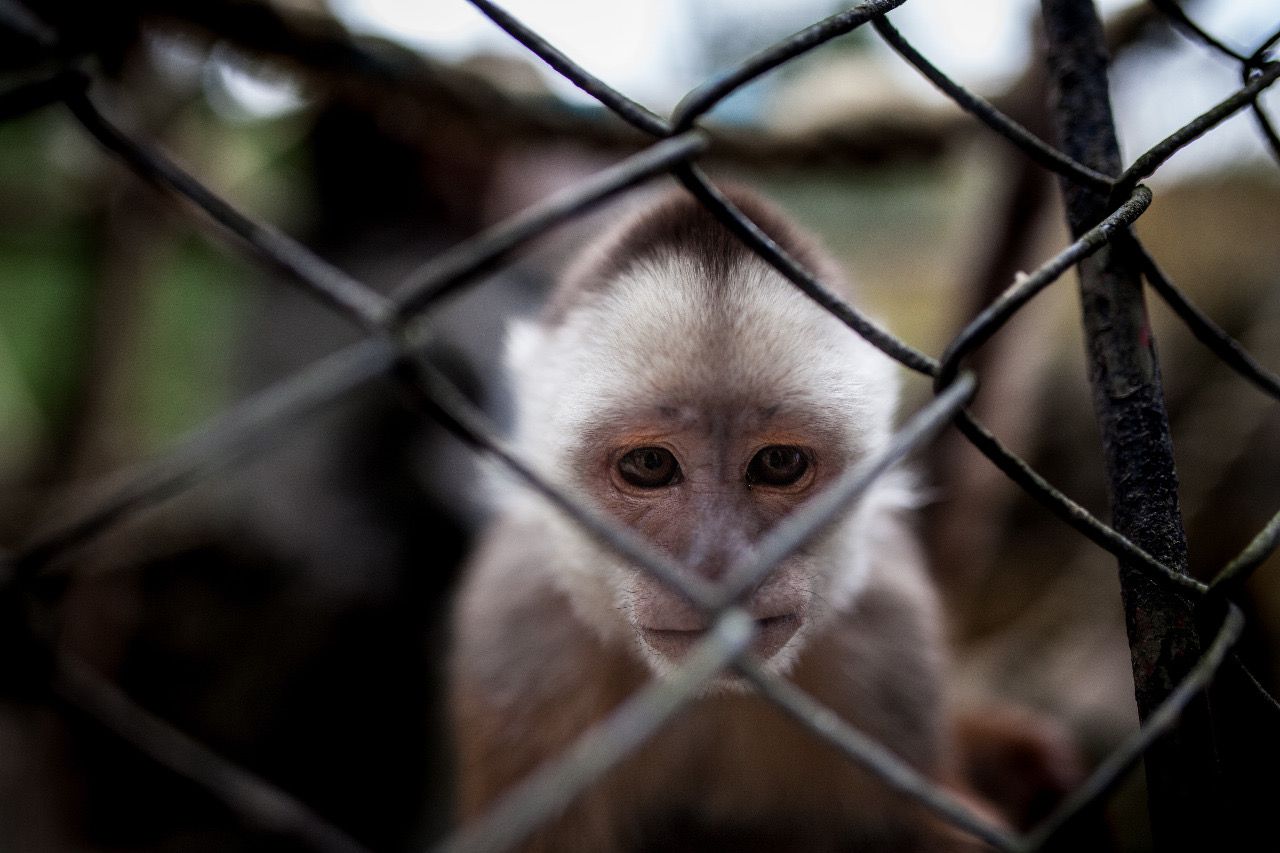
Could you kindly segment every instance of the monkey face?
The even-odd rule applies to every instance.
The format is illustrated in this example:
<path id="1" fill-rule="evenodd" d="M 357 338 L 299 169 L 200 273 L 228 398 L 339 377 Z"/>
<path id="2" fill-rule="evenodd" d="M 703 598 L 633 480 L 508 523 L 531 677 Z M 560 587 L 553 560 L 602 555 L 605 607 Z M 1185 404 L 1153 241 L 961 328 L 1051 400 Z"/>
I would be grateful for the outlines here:
<path id="1" fill-rule="evenodd" d="M 884 358 L 760 264 L 743 268 L 732 288 L 671 287 L 695 273 L 675 257 L 667 268 L 648 269 L 616 282 L 605 295 L 569 313 L 559 326 L 518 330 L 510 361 L 516 374 L 520 448 L 531 458 L 547 461 L 549 474 L 660 548 L 687 571 L 713 583 L 753 554 L 765 534 L 886 439 L 896 392 Z M 557 520 L 547 520 L 572 547 L 559 547 L 559 553 L 576 555 L 559 568 L 565 590 L 585 622 L 629 643 L 659 673 L 677 663 L 708 627 L 708 619 L 672 591 Z M 809 635 L 862 588 L 868 551 L 858 511 L 777 567 L 741 602 L 758 623 L 755 652 L 773 668 L 787 669 Z"/>
<path id="2" fill-rule="evenodd" d="M 598 425 L 583 452 L 581 488 L 608 514 L 642 535 L 690 574 L 714 584 L 755 556 L 756 549 L 781 521 L 825 489 L 861 455 L 804 407 L 756 406 L 746 399 L 708 397 L 611 418 Z M 775 567 L 739 604 L 756 620 L 757 634 L 751 650 L 770 668 L 781 672 L 790 668 L 810 638 L 856 598 L 867 580 L 871 558 L 885 555 L 875 542 L 876 518 L 895 497 L 877 488 L 841 522 Z M 661 582 L 598 550 L 592 572 L 608 587 L 602 597 L 610 603 L 613 617 L 623 616 L 622 633 L 656 672 L 663 672 L 682 659 L 710 627 L 710 618 Z M 890 478 L 885 488 L 903 481 Z"/>
<path id="3" fill-rule="evenodd" d="M 781 519 L 823 488 L 842 467 L 833 439 L 802 412 L 764 406 L 731 395 L 723 399 L 667 400 L 657 406 L 608 418 L 593 429 L 582 458 L 583 486 L 603 509 L 651 541 L 690 573 L 718 583 L 733 567 L 750 558 L 759 540 Z M 616 598 L 629 623 L 641 654 L 662 667 L 679 660 L 709 627 L 709 618 L 646 574 L 623 570 L 616 575 Z M 824 564 L 820 547 L 787 561 L 746 597 L 742 604 L 756 620 L 759 630 L 754 649 L 761 658 L 771 659 L 783 652 L 810 618 L 823 583 L 835 569 Z"/>
<path id="4" fill-rule="evenodd" d="M 725 234 L 721 226 L 690 207 L 685 224 L 660 218 L 623 228 L 613 245 L 567 284 L 543 321 L 514 327 L 508 353 L 517 407 L 517 449 L 549 475 L 650 541 L 688 571 L 714 583 L 751 555 L 767 533 L 856 462 L 887 443 L 897 387 L 889 361 Z M 607 637 L 630 642 L 655 670 L 664 671 L 681 658 L 709 626 L 707 618 L 666 587 L 626 563 L 539 504 L 530 508 L 556 536 L 560 583 L 582 620 Z M 774 569 L 742 602 L 759 625 L 755 652 L 775 668 L 785 668 L 831 612 L 846 606 L 864 585 L 869 548 L 863 510 L 859 509 Z"/>

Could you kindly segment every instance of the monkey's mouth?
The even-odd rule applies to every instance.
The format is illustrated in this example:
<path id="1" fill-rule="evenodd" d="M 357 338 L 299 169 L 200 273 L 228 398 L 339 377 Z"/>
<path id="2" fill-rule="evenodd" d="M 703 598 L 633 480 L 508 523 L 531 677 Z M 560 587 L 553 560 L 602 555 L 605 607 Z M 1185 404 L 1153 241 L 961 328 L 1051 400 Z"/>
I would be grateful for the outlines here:
<path id="1" fill-rule="evenodd" d="M 768 660 L 785 646 L 801 625 L 801 617 L 795 612 L 755 619 L 757 632 L 751 646 L 752 653 L 763 660 Z M 637 626 L 641 638 L 651 649 L 670 660 L 679 661 L 707 634 L 707 628 L 686 629 L 656 628 Z"/>

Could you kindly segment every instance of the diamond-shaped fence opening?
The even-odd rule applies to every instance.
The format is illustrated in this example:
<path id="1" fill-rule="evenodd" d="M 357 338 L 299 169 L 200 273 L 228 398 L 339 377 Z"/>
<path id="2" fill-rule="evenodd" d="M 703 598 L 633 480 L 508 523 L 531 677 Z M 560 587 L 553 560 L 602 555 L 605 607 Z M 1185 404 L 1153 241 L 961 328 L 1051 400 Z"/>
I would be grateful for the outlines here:
<path id="1" fill-rule="evenodd" d="M 632 752 L 726 668 L 733 668 L 765 697 L 884 783 L 998 850 L 1035 850 L 1053 842 L 1072 818 L 1109 795 L 1131 767 L 1147 754 L 1150 771 L 1171 784 L 1151 784 L 1153 825 L 1166 842 L 1188 820 L 1187 804 L 1220 783 L 1224 765 L 1199 760 L 1200 743 L 1235 726 L 1230 702 L 1215 702 L 1212 722 L 1183 710 L 1198 705 L 1246 625 L 1235 596 L 1280 540 L 1280 514 L 1206 584 L 1188 576 L 1158 371 L 1139 369 L 1145 349 L 1124 336 L 1141 306 L 1141 279 L 1216 357 L 1269 396 L 1280 397 L 1280 381 L 1171 283 L 1129 227 L 1153 202 L 1145 180 L 1175 154 L 1239 111 L 1249 110 L 1278 160 L 1280 139 L 1258 96 L 1280 76 L 1270 52 L 1280 33 L 1264 34 L 1249 53 L 1229 46 L 1199 27 L 1173 0 L 1152 3 L 1166 20 L 1241 69 L 1241 89 L 1124 166 L 1119 161 L 1107 98 L 1101 28 L 1089 0 L 1044 0 L 1044 17 L 1060 147 L 1051 145 L 955 82 L 917 51 L 885 16 L 905 0 L 871 0 L 824 19 L 711 78 L 688 94 L 669 117 L 661 117 L 595 77 L 527 26 L 488 0 L 470 0 L 489 20 L 651 142 L 637 153 L 433 258 L 384 296 L 271 226 L 246 216 L 149 144 L 117 127 L 95 101 L 92 66 L 30 7 L 13 1 L 0 4 L 6 36 L 34 56 L 28 80 L 0 94 L 0 116 L 11 117 L 57 103 L 69 109 L 82 128 L 144 180 L 188 200 L 239 246 L 361 330 L 362 338 L 230 408 L 165 456 L 124 473 L 106 495 L 6 556 L 0 566 L 6 637 L 5 677 L 37 697 L 48 688 L 64 707 L 91 716 L 162 765 L 210 792 L 247 822 L 322 850 L 363 850 L 364 846 L 288 793 L 139 707 L 120 690 L 52 642 L 32 613 L 55 598 L 74 562 L 59 559 L 113 526 L 287 435 L 302 418 L 376 379 L 391 380 L 405 406 L 428 415 L 481 454 L 493 459 L 601 542 L 714 615 L 714 629 L 672 676 L 646 687 L 501 800 L 484 819 L 441 841 L 441 850 L 499 850 L 516 845 Z M 434 363 L 422 356 L 433 335 L 427 320 L 444 295 L 477 285 L 535 238 L 661 175 L 672 175 L 736 236 L 810 298 L 899 364 L 931 379 L 936 396 L 904 423 L 887 449 L 846 474 L 818 501 L 768 535 L 754 559 L 734 567 L 720 584 L 697 583 L 666 557 L 536 473 Z M 1137 684 L 1142 726 L 1034 830 L 1021 836 L 991 822 L 779 676 L 763 671 L 746 656 L 752 621 L 733 605 L 738 595 L 853 503 L 878 476 L 952 424 L 1005 475 L 1071 527 L 1119 559 L 1135 669 L 1150 676 Z M 798 57 L 865 26 L 960 107 L 1060 180 L 1075 241 L 992 300 L 936 358 L 908 345 L 845 302 L 756 227 L 701 170 L 697 161 L 720 142 L 699 124 L 727 96 Z M 1109 526 L 1059 491 L 999 441 L 967 408 L 979 384 L 964 363 L 1032 299 L 1075 267 L 1081 272 L 1086 328 L 1116 520 Z M 341 68 L 361 58 L 350 45 L 324 34 L 296 51 L 304 61 Z M 1219 828 L 1229 812 L 1206 803 L 1197 818 Z M 1106 392 L 1117 376 L 1129 384 L 1124 396 Z M 281 20 L 266 6 L 257 10 L 268 25 Z M 1261 702 L 1274 703 L 1253 678 Z"/>

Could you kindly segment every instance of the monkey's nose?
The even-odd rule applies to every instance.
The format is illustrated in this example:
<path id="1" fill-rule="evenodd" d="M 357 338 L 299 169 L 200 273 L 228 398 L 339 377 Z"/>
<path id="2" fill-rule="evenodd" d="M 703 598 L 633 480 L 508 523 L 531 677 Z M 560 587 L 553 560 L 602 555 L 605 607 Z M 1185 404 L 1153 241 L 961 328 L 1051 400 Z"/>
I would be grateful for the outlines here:
<path id="1" fill-rule="evenodd" d="M 723 557 L 715 557 L 698 561 L 693 567 L 693 571 L 699 576 L 713 583 L 718 582 L 727 573 L 731 566 L 731 561 Z"/>
<path id="2" fill-rule="evenodd" d="M 717 542 L 710 546 L 694 547 L 684 555 L 683 562 L 691 572 L 712 583 L 717 583 L 739 563 L 749 555 L 750 549 L 746 542 L 736 540 L 728 542 Z"/>
<path id="3" fill-rule="evenodd" d="M 727 507 L 723 506 L 723 495 L 707 496 L 707 501 L 715 497 L 718 502 L 708 507 L 694 506 L 690 512 L 689 522 L 693 525 L 693 534 L 683 551 L 677 558 L 693 573 L 711 582 L 717 582 L 730 571 L 736 564 L 749 556 L 752 550 L 751 539 L 741 520 L 742 512 L 729 512 Z"/>
<path id="4" fill-rule="evenodd" d="M 751 653 L 766 661 L 781 650 L 800 627 L 801 618 L 798 614 L 790 613 L 755 619 L 755 624 L 757 632 L 751 644 Z M 666 629 L 639 627 L 640 639 L 654 651 L 673 662 L 679 662 L 707 633 L 706 628 L 690 629 Z"/>

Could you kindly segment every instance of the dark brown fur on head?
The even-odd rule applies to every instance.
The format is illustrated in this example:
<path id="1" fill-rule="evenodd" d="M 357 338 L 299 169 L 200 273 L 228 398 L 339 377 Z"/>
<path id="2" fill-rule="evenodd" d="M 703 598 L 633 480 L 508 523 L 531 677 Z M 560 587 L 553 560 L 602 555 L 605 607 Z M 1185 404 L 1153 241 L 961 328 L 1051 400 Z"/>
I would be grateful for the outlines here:
<path id="1" fill-rule="evenodd" d="M 696 260 L 709 287 L 723 287 L 737 265 L 757 257 L 752 249 L 687 191 L 680 189 L 668 191 L 605 235 L 599 247 L 587 252 L 553 293 L 542 319 L 552 325 L 559 323 L 569 309 L 603 290 L 635 266 L 648 262 L 674 247 Z M 842 277 L 839 269 L 811 237 L 800 231 L 778 208 L 744 187 L 729 185 L 721 189 L 726 198 L 772 240 L 804 268 L 824 281 L 839 281 Z"/>

